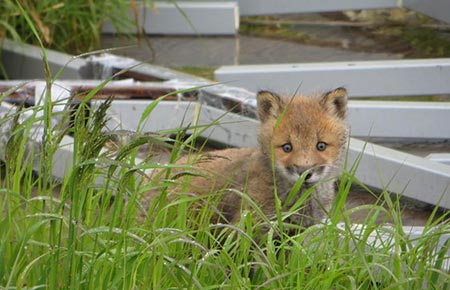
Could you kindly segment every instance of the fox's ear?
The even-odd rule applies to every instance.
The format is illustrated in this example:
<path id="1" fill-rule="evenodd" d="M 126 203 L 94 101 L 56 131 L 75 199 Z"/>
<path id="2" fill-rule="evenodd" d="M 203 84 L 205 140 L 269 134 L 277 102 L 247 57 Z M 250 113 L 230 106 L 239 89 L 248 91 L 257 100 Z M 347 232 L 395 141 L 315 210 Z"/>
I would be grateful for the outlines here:
<path id="1" fill-rule="evenodd" d="M 334 90 L 326 93 L 322 96 L 322 98 L 320 102 L 323 107 L 331 114 L 335 115 L 343 120 L 346 116 L 347 108 L 347 92 L 345 88 L 338 88 Z"/>
<path id="2" fill-rule="evenodd" d="M 283 108 L 282 100 L 280 96 L 272 92 L 268 91 L 261 91 L 257 93 L 257 100 L 258 116 L 261 122 L 265 122 L 271 116 L 275 118 L 278 118 Z"/>

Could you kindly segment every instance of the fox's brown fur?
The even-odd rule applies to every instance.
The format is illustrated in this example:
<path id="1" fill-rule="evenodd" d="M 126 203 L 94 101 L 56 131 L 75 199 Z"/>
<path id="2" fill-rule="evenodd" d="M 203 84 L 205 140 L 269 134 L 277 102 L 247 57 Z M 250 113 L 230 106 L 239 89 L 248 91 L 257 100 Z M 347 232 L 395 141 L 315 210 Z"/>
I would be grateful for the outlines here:
<path id="1" fill-rule="evenodd" d="M 204 154 L 195 160 L 195 175 L 189 177 L 188 192 L 197 195 L 216 193 L 220 194 L 219 209 L 227 221 L 232 223 L 239 220 L 243 204 L 242 199 L 235 191 L 247 194 L 269 218 L 274 215 L 276 194 L 283 204 L 297 180 L 301 178 L 305 179 L 290 206 L 308 189 L 313 188 L 311 195 L 292 222 L 307 227 L 323 219 L 330 208 L 335 196 L 334 181 L 338 172 L 337 165 L 347 140 L 347 129 L 345 121 L 347 98 L 346 90 L 340 88 L 319 96 L 299 96 L 288 98 L 281 97 L 274 93 L 266 91 L 259 92 L 257 96 L 258 115 L 261 122 L 259 137 L 259 147 L 218 150 Z M 187 156 L 176 162 L 180 164 L 188 163 Z"/>

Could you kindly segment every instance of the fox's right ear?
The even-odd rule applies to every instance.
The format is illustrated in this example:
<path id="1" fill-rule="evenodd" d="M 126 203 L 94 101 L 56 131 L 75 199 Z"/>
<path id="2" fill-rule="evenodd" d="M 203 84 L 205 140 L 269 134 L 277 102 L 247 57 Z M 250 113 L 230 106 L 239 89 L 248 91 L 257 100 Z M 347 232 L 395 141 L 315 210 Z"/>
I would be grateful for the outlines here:
<path id="1" fill-rule="evenodd" d="M 275 118 L 278 118 L 283 109 L 283 106 L 281 97 L 275 93 L 268 91 L 261 91 L 257 93 L 257 102 L 258 116 L 261 122 L 265 122 L 271 116 Z"/>
<path id="2" fill-rule="evenodd" d="M 347 93 L 346 89 L 341 87 L 329 92 L 325 93 L 322 97 L 321 102 L 320 102 L 325 109 L 331 114 L 336 116 L 342 119 L 346 119 L 345 118 L 347 110 Z"/>

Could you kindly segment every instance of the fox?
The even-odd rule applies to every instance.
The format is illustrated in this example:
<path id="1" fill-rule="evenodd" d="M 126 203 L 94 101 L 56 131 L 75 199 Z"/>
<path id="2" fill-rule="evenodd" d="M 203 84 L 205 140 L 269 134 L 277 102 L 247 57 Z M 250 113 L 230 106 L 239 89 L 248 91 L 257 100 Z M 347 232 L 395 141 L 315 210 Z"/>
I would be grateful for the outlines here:
<path id="1" fill-rule="evenodd" d="M 241 218 L 241 213 L 247 198 L 254 202 L 268 218 L 273 218 L 276 214 L 277 199 L 287 207 L 291 206 L 306 193 L 310 194 L 302 206 L 290 218 L 290 222 L 304 228 L 321 222 L 330 210 L 335 197 L 335 183 L 340 171 L 338 166 L 347 143 L 348 131 L 346 122 L 347 100 L 347 92 L 345 88 L 338 88 L 325 93 L 307 96 L 301 95 L 286 97 L 270 91 L 261 91 L 256 94 L 257 104 L 257 116 L 260 121 L 258 139 L 258 146 L 246 148 L 232 148 L 203 153 L 191 162 L 192 156 L 181 157 L 176 164 L 192 164 L 193 172 L 186 177 L 188 181 L 183 189 L 196 196 L 209 195 L 217 195 L 219 200 L 216 208 L 219 212 L 220 220 L 227 223 L 237 223 Z M 173 176 L 180 175 L 182 169 L 172 169 Z M 156 173 L 153 180 L 158 180 Z M 180 190 L 181 184 L 175 191 Z M 242 193 L 248 197 L 243 198 Z M 296 186 L 300 182 L 300 187 Z"/>

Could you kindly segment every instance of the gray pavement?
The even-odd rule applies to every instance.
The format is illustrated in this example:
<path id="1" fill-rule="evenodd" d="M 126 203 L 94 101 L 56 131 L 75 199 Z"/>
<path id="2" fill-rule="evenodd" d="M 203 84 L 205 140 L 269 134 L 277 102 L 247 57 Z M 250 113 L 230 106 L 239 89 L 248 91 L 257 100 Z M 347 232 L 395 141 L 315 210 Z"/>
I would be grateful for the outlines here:
<path id="1" fill-rule="evenodd" d="M 229 37 L 152 37 L 145 40 L 138 41 L 130 39 L 118 38 L 107 34 L 103 39 L 103 48 L 114 48 L 128 46 L 134 46 L 114 51 L 115 54 L 126 56 L 154 64 L 173 67 L 192 66 L 217 67 L 223 65 L 246 64 L 300 63 L 311 62 L 346 61 L 389 59 L 397 59 L 401 57 L 399 54 L 355 52 L 350 49 L 314 46 L 296 43 L 291 41 L 278 40 L 247 36 Z"/>

